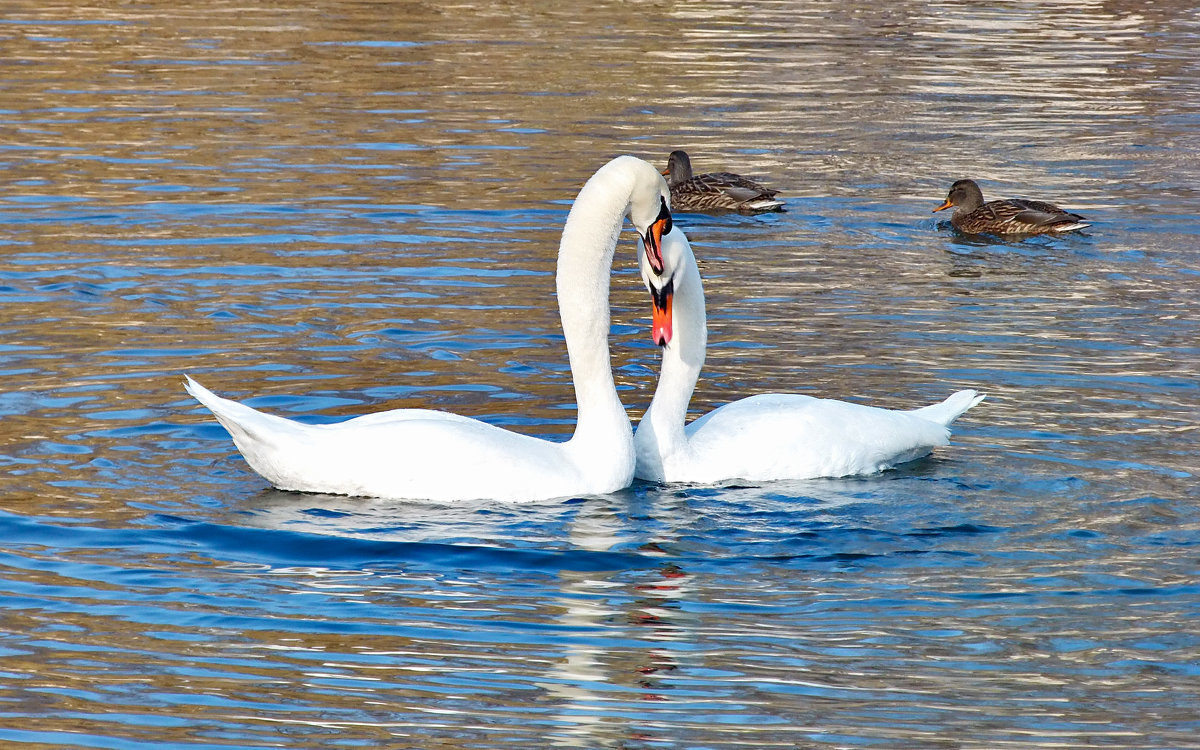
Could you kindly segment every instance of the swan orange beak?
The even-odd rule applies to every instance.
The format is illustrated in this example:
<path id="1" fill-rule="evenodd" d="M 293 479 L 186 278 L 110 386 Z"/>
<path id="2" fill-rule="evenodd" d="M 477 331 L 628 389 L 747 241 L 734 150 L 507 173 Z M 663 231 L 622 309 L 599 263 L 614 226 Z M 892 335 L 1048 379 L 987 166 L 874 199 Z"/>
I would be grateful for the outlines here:
<path id="1" fill-rule="evenodd" d="M 643 239 L 645 254 L 651 268 L 656 275 L 661 275 L 665 267 L 661 249 L 661 237 L 672 230 L 672 218 L 665 199 L 660 197 L 661 205 L 660 211 L 654 222 L 649 226 Z"/>
<path id="2" fill-rule="evenodd" d="M 953 206 L 952 202 L 947 198 L 946 202 L 937 208 L 933 209 L 932 213 L 936 213 L 936 212 L 950 208 Z"/>
<path id="3" fill-rule="evenodd" d="M 643 240 L 644 250 L 648 262 L 655 274 L 660 275 L 665 267 L 664 261 L 661 250 L 661 239 L 663 232 L 663 225 L 662 221 L 657 221 L 649 227 Z"/>
<path id="4" fill-rule="evenodd" d="M 673 279 L 669 279 L 662 289 L 655 289 L 651 284 L 652 308 L 652 339 L 657 346 L 664 347 L 669 343 L 673 334 L 672 304 L 673 298 Z"/>

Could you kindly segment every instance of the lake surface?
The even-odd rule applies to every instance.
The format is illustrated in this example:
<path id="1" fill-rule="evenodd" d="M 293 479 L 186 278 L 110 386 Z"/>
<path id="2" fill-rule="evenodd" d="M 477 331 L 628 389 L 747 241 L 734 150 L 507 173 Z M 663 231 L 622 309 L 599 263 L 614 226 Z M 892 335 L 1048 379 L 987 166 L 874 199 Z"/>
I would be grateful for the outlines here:
<path id="1" fill-rule="evenodd" d="M 0 745 L 24 748 L 1200 748 L 1200 14 L 1191 3 L 756 2 L 524 3 L 148 2 L 82 5 L 14 0 L 0 14 L 0 556 Z M 223 429 L 182 390 L 182 373 L 265 410 L 316 422 L 411 405 L 449 409 L 542 437 L 568 436 L 575 408 L 552 288 L 558 236 L 578 186 L 614 154 L 631 153 L 661 164 L 672 148 L 687 148 L 698 171 L 739 171 L 781 189 L 788 211 L 762 217 L 677 215 L 699 256 L 708 291 L 710 350 L 694 413 L 756 392 L 791 391 L 910 409 L 969 386 L 989 397 L 957 422 L 952 445 L 902 469 L 864 478 L 715 488 L 636 485 L 618 494 L 545 503 L 440 505 L 274 492 L 242 462 Z M 1095 223 L 1075 236 L 1005 241 L 959 237 L 932 211 L 958 177 L 977 178 L 987 196 L 1052 199 Z M 613 365 L 632 419 L 650 402 L 658 359 L 627 230 L 613 271 Z"/>

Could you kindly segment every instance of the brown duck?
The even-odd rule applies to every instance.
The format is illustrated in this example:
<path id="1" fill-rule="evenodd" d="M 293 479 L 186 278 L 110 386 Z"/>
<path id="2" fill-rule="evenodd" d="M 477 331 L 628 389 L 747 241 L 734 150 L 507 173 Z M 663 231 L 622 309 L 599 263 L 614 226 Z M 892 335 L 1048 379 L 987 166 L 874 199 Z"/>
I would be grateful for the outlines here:
<path id="1" fill-rule="evenodd" d="M 946 202 L 933 212 L 955 207 L 950 223 L 959 231 L 970 234 L 1035 234 L 1068 232 L 1089 226 L 1083 217 L 1046 202 L 1021 199 L 1006 199 L 984 202 L 981 190 L 973 180 L 963 179 L 952 183 Z"/>
<path id="2" fill-rule="evenodd" d="M 667 168 L 662 173 L 667 179 L 671 194 L 671 210 L 684 212 L 735 211 L 746 213 L 757 213 L 783 210 L 784 203 L 774 198 L 778 191 L 770 189 L 754 181 L 736 174 L 723 172 L 694 175 L 688 154 L 681 150 L 675 150 L 669 155 Z"/>

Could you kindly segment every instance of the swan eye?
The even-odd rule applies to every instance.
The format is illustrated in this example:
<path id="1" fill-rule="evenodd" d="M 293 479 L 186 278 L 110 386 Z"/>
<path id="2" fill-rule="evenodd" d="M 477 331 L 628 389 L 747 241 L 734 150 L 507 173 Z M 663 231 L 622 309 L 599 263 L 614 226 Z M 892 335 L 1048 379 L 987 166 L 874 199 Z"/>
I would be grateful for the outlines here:
<path id="1" fill-rule="evenodd" d="M 669 234 L 673 228 L 673 219 L 667 204 L 665 197 L 660 196 L 660 211 L 655 221 L 664 221 L 662 234 Z"/>

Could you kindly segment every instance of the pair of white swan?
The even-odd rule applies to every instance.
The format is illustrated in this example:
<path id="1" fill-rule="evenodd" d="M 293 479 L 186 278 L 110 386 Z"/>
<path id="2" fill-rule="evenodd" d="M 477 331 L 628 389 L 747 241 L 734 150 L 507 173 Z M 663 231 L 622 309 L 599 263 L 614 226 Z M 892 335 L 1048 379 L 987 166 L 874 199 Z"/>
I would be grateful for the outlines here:
<path id="1" fill-rule="evenodd" d="M 526 436 L 444 411 L 404 409 L 366 415 L 335 424 L 309 425 L 267 414 L 218 396 L 187 377 L 186 390 L 215 414 L 251 467 L 279 490 L 441 501 L 480 499 L 527 501 L 613 492 L 628 486 L 635 476 L 651 480 L 713 483 L 731 479 L 761 480 L 842 476 L 874 472 L 924 455 L 948 441 L 948 424 L 983 397 L 963 390 L 942 403 L 907 413 L 795 395 L 762 395 L 729 404 L 684 427 L 687 405 L 703 363 L 706 338 L 703 293 L 693 254 L 682 232 L 671 227 L 668 186 L 654 166 L 624 155 L 603 166 L 585 183 L 570 211 L 562 234 L 557 269 L 557 295 L 578 405 L 577 429 L 569 440 L 559 443 Z M 654 337 L 663 345 L 663 369 L 654 398 L 635 435 L 614 387 L 608 343 L 610 320 L 608 297 L 612 259 L 625 215 L 637 229 L 644 250 L 638 254 L 643 277 L 654 298 Z"/>

